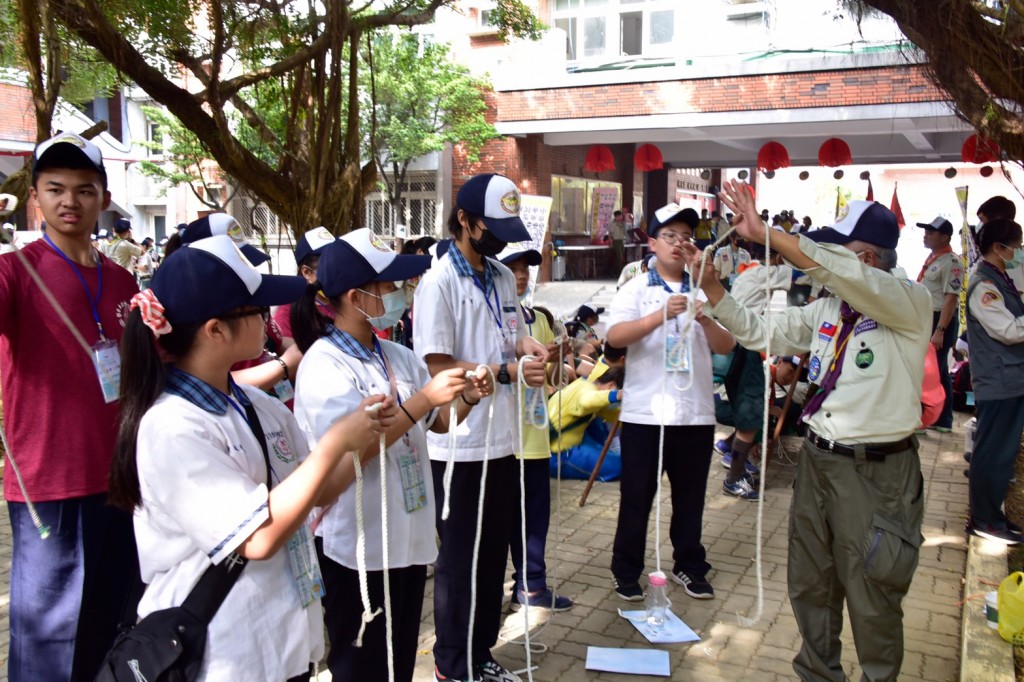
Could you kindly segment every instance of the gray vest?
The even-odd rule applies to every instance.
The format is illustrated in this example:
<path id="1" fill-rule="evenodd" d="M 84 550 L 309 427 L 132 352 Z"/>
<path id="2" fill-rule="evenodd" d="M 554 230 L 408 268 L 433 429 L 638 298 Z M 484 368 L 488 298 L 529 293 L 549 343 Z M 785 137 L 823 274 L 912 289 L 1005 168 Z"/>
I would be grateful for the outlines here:
<path id="1" fill-rule="evenodd" d="M 1024 396 L 1024 343 L 1008 345 L 990 337 L 972 313 L 971 304 L 967 306 L 967 327 L 972 381 L 975 397 L 980 400 L 996 400 Z M 981 261 L 972 275 L 967 297 L 969 302 L 974 290 L 981 282 L 989 282 L 999 289 L 1008 310 L 1016 317 L 1024 316 L 1024 302 L 1016 291 L 987 264 Z"/>

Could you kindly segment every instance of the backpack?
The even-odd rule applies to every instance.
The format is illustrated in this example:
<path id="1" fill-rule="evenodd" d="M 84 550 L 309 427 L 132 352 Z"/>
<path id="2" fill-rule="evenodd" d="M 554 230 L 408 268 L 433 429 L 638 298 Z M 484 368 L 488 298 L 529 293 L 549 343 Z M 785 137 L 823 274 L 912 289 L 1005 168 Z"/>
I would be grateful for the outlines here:
<path id="1" fill-rule="evenodd" d="M 969 360 L 963 360 L 957 362 L 950 371 L 953 389 L 953 406 L 956 411 L 973 411 L 974 406 L 973 401 L 973 390 L 971 370 Z"/>

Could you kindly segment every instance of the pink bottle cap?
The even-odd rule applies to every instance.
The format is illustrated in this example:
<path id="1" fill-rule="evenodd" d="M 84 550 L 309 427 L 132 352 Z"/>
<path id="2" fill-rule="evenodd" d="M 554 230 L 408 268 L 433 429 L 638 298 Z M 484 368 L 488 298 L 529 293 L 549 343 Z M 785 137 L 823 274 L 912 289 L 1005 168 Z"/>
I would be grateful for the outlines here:
<path id="1" fill-rule="evenodd" d="M 660 571 L 656 571 L 649 574 L 649 585 L 653 587 L 662 587 L 667 585 L 667 581 L 666 577 L 664 573 Z"/>

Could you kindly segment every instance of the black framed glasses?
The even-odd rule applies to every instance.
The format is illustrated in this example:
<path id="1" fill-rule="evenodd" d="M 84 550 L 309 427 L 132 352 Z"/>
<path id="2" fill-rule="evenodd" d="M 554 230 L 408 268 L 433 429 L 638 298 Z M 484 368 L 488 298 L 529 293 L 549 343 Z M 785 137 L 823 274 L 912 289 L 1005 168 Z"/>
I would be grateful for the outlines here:
<path id="1" fill-rule="evenodd" d="M 268 322 L 270 318 L 270 307 L 259 307 L 248 309 L 235 311 L 223 314 L 217 317 L 218 319 L 225 320 L 240 319 L 252 316 L 259 315 L 262 319 L 264 323 Z"/>

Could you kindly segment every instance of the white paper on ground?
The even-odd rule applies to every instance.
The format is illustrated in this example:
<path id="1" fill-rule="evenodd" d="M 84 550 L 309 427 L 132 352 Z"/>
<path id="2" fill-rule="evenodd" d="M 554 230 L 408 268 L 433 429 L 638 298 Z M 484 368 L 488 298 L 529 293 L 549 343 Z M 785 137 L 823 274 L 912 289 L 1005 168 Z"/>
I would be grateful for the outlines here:
<path id="1" fill-rule="evenodd" d="M 665 651 L 649 649 L 633 649 L 596 647 L 590 646 L 587 652 L 586 669 L 618 673 L 645 675 L 655 675 L 668 677 L 670 673 L 670 666 L 669 653 Z"/>
<path id="2" fill-rule="evenodd" d="M 678 643 L 699 641 L 700 637 L 670 610 L 667 611 L 665 623 L 660 627 L 652 625 L 647 622 L 647 614 L 645 610 L 631 611 L 624 611 L 620 609 L 619 614 L 624 618 L 630 621 L 649 642 L 656 644 Z"/>

